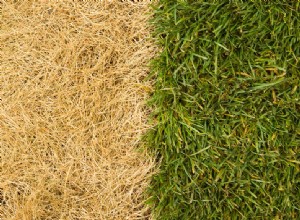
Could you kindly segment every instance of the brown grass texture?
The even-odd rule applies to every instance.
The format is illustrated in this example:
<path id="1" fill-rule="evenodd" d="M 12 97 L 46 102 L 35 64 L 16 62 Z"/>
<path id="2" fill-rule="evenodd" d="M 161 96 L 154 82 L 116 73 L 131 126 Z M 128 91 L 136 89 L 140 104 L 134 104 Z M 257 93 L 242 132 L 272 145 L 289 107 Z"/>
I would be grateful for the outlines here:
<path id="1" fill-rule="evenodd" d="M 151 42 L 147 22 L 150 2 L 74 0 L 0 0 L 0 219 L 34 220 L 39 219 L 148 219 L 149 210 L 144 204 L 145 197 L 144 193 L 154 169 L 154 161 L 145 151 L 139 150 L 141 135 L 148 129 L 147 120 L 148 110 L 145 106 L 145 100 L 151 88 L 151 83 L 142 81 L 148 73 L 147 65 L 156 50 Z"/>

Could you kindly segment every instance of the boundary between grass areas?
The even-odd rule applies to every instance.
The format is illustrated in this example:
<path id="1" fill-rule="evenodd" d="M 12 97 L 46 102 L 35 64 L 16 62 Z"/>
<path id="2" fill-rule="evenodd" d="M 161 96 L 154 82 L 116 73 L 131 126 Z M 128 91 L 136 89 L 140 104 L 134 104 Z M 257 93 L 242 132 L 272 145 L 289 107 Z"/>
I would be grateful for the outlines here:
<path id="1" fill-rule="evenodd" d="M 154 7 L 154 18 L 152 22 L 156 28 L 155 35 L 163 51 L 152 64 L 152 68 L 156 83 L 150 104 L 155 110 L 152 117 L 157 126 L 146 136 L 149 145 L 161 161 L 160 173 L 153 177 L 149 202 L 153 207 L 156 219 L 300 219 L 300 210 L 300 78 L 300 3 L 296 1 L 257 1 L 202 1 L 188 1 L 160 0 Z"/>

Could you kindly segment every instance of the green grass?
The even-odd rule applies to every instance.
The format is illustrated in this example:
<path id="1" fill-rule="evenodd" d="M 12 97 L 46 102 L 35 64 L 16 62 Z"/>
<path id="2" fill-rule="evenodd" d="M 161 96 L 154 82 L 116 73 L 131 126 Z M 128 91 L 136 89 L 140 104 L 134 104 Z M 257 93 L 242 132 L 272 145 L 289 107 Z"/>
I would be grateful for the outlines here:
<path id="1" fill-rule="evenodd" d="M 237 0 L 180 0 L 160 0 L 154 7 L 155 14 L 152 22 L 156 27 L 155 36 L 163 50 L 153 62 L 152 67 L 157 86 L 149 104 L 155 109 L 152 118 L 158 125 L 146 137 L 149 146 L 161 161 L 160 173 L 154 176 L 150 190 L 151 197 L 149 201 L 153 206 L 153 211 L 158 219 L 296 219 L 300 219 L 300 64 L 300 1 L 274 0 L 270 1 L 256 0 L 249 1 Z"/>

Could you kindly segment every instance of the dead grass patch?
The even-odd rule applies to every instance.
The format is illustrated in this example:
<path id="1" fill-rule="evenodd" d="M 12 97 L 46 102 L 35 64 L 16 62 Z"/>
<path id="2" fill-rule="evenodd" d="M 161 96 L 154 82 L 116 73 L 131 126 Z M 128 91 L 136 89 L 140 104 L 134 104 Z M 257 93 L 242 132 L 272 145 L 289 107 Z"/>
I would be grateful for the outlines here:
<path id="1" fill-rule="evenodd" d="M 154 163 L 147 153 L 136 151 L 142 133 L 147 129 L 146 119 L 147 111 L 144 102 L 151 85 L 141 81 L 148 73 L 147 63 L 156 49 L 148 39 L 149 31 L 147 24 L 148 1 L 135 3 L 131 1 L 80 1 L 30 0 L 9 1 L 1 0 L 0 6 L 0 218 L 7 219 L 147 219 L 148 208 L 143 205 L 143 192 L 149 183 L 149 179 L 153 171 Z"/>

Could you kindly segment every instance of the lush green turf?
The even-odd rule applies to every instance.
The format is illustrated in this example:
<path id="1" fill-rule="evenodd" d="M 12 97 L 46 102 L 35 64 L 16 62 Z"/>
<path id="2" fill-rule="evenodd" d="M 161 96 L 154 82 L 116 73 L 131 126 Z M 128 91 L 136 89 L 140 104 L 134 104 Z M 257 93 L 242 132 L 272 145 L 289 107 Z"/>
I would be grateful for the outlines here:
<path id="1" fill-rule="evenodd" d="M 156 110 L 152 116 L 158 126 L 146 136 L 148 143 L 161 160 L 161 172 L 153 178 L 150 201 L 154 206 L 154 212 L 159 219 L 300 219 L 300 69 L 300 1 L 276 0 L 269 1 L 257 0 L 248 1 L 242 0 L 160 0 L 155 7 L 154 24 L 156 28 L 155 35 L 162 47 L 161 55 L 153 62 L 153 72 L 156 78 L 156 88 L 150 103 Z"/>

